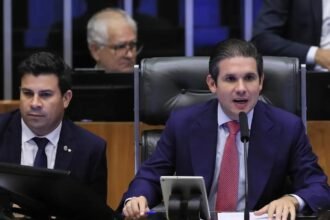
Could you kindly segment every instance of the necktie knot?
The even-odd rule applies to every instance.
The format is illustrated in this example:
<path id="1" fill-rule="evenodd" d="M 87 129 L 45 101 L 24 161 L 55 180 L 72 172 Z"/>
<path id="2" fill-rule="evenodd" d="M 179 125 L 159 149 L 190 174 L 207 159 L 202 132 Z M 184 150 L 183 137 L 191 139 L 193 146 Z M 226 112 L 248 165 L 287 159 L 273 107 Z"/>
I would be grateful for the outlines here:
<path id="1" fill-rule="evenodd" d="M 238 132 L 240 128 L 240 127 L 237 121 L 229 121 L 228 123 L 227 121 L 227 126 L 230 134 L 236 135 Z"/>
<path id="2" fill-rule="evenodd" d="M 44 138 L 34 137 L 33 139 L 36 144 L 37 144 L 38 148 L 44 149 L 48 143 L 50 141 L 46 138 Z"/>
<path id="3" fill-rule="evenodd" d="M 34 166 L 37 167 L 42 167 L 47 168 L 47 157 L 45 152 L 45 148 L 47 144 L 50 141 L 46 138 L 44 138 L 34 137 L 33 140 L 37 145 L 38 146 L 38 150 L 34 161 Z"/>

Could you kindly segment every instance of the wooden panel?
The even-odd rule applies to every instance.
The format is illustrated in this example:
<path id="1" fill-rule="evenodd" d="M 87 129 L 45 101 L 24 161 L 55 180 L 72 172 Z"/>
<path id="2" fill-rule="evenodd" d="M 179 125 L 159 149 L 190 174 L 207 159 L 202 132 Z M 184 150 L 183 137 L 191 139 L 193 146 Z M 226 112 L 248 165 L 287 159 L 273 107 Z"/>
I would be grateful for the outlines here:
<path id="1" fill-rule="evenodd" d="M 321 166 L 328 177 L 328 182 L 330 185 L 330 178 L 329 180 L 330 174 L 330 121 L 308 121 L 308 128 L 307 132 L 310 139 L 313 150 L 318 157 L 320 166 Z"/>
<path id="2" fill-rule="evenodd" d="M 127 188 L 129 183 L 134 175 L 134 137 L 133 122 L 79 122 L 77 124 L 102 137 L 107 141 L 107 154 L 108 176 L 108 203 L 112 208 L 116 209 L 124 192 L 125 192 Z"/>
<path id="3" fill-rule="evenodd" d="M 107 154 L 108 176 L 108 196 L 107 200 L 110 207 L 116 209 L 121 199 L 123 194 L 127 189 L 129 183 L 134 176 L 134 126 L 133 122 L 77 122 L 77 124 L 83 127 L 97 135 L 101 136 L 103 138 L 107 141 Z M 146 129 L 156 128 L 160 128 L 163 126 L 150 126 L 141 124 L 141 130 Z"/>
<path id="4" fill-rule="evenodd" d="M 0 100 L 0 113 L 8 112 L 9 111 L 19 108 L 19 100 Z"/>

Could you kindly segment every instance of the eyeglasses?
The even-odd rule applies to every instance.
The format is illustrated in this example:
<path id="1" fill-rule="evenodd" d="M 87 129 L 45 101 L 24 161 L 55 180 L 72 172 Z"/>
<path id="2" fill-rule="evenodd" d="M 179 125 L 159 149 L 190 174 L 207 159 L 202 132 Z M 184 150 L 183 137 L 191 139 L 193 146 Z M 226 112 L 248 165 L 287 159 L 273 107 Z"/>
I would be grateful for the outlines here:
<path id="1" fill-rule="evenodd" d="M 125 54 L 129 51 L 132 51 L 130 52 L 138 54 L 142 51 L 143 47 L 142 45 L 135 41 L 131 41 L 131 42 L 122 43 L 115 45 L 110 45 L 102 44 L 103 47 L 106 47 L 115 51 L 115 53 Z"/>

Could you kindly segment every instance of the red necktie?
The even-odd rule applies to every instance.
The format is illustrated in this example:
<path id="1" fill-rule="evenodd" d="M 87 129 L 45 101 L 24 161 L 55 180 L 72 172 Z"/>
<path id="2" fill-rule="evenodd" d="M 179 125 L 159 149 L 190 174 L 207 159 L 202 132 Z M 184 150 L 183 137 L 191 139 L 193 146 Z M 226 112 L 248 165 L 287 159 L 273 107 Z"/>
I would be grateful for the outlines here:
<path id="1" fill-rule="evenodd" d="M 235 121 L 229 121 L 227 125 L 229 132 L 229 134 L 226 141 L 222 160 L 220 170 L 218 181 L 217 197 L 216 204 L 216 211 L 222 212 L 227 211 L 234 211 L 236 210 L 238 194 L 238 186 L 239 166 L 238 153 L 236 143 L 236 135 L 239 130 L 239 124 Z"/>

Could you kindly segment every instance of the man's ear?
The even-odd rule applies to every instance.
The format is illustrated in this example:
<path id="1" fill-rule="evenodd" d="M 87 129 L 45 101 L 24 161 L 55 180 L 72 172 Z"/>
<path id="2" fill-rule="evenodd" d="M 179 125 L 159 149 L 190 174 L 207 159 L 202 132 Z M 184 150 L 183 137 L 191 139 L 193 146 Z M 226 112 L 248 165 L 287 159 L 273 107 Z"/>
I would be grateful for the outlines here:
<path id="1" fill-rule="evenodd" d="M 215 93 L 217 88 L 216 80 L 215 82 L 214 80 L 210 74 L 208 74 L 206 78 L 206 82 L 208 86 L 210 91 L 213 93 Z"/>
<path id="2" fill-rule="evenodd" d="M 263 73 L 260 78 L 259 90 L 261 93 L 263 86 L 265 76 L 265 74 Z"/>
<path id="3" fill-rule="evenodd" d="M 89 44 L 88 47 L 91 55 L 96 62 L 99 60 L 99 53 L 98 55 L 100 48 L 97 44 L 93 43 L 91 44 Z"/>
<path id="4" fill-rule="evenodd" d="M 63 102 L 64 108 L 67 108 L 68 107 L 71 100 L 73 96 L 72 90 L 68 90 L 64 93 L 63 98 Z"/>

